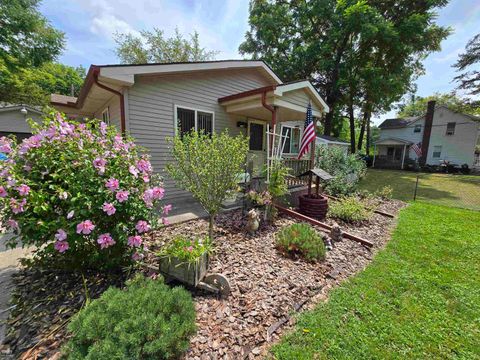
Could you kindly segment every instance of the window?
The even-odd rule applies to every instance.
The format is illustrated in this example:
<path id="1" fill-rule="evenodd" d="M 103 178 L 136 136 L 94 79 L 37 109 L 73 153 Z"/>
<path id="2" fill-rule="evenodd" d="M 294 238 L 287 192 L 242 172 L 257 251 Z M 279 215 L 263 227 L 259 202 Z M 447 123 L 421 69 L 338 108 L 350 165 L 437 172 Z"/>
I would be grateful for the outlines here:
<path id="1" fill-rule="evenodd" d="M 421 126 L 422 128 L 421 124 L 417 124 L 419 125 L 415 125 L 414 128 L 414 133 L 420 133 L 421 131 Z"/>
<path id="2" fill-rule="evenodd" d="M 434 146 L 433 148 L 433 152 L 432 157 L 435 158 L 440 158 L 441 156 L 442 146 Z"/>
<path id="3" fill-rule="evenodd" d="M 264 125 L 258 123 L 250 122 L 249 127 L 249 149 L 251 150 L 258 151 L 262 151 L 263 149 L 264 129 Z"/>
<path id="4" fill-rule="evenodd" d="M 447 124 L 446 135 L 454 135 L 455 131 L 456 123 L 454 122 L 450 122 L 448 123 Z"/>
<path id="5" fill-rule="evenodd" d="M 109 111 L 109 107 L 107 107 L 102 113 L 102 118 L 103 122 L 109 125 L 110 125 L 110 118 Z"/>
<path id="6" fill-rule="evenodd" d="M 294 127 L 282 126 L 282 135 L 287 137 L 286 138 L 282 138 L 282 143 L 285 139 L 285 144 L 283 150 L 283 154 L 298 154 L 299 150 L 300 136 L 300 130 L 298 127 Z"/>
<path id="7" fill-rule="evenodd" d="M 186 133 L 190 132 L 191 130 L 202 131 L 202 130 L 207 134 L 212 134 L 214 126 L 214 113 L 192 109 L 180 107 L 176 107 L 176 125 L 179 132 L 182 137 Z"/>

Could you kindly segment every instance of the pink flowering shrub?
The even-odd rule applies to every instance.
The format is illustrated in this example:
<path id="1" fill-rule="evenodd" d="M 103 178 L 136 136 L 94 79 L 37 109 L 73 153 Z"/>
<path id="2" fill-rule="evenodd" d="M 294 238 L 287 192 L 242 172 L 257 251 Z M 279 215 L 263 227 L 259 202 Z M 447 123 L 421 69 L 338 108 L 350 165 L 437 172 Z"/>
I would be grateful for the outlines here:
<path id="1" fill-rule="evenodd" d="M 0 150 L 8 156 L 8 160 L 0 162 L 0 201 L 3 207 L 2 222 L 17 235 L 8 241 L 10 246 L 15 246 L 21 236 L 23 245 L 35 245 L 37 258 L 51 264 L 68 268 L 108 267 L 126 264 L 133 259 L 141 259 L 144 248 L 143 236 L 166 219 L 161 217 L 167 215 L 172 206 L 159 207 L 159 201 L 165 196 L 159 177 L 154 175 L 147 155 L 135 146 L 131 138 L 119 136 L 115 128 L 98 121 L 83 123 L 68 121 L 58 114 L 53 114 L 40 125 L 32 124 L 34 135 L 18 144 L 10 138 L 0 137 Z"/>

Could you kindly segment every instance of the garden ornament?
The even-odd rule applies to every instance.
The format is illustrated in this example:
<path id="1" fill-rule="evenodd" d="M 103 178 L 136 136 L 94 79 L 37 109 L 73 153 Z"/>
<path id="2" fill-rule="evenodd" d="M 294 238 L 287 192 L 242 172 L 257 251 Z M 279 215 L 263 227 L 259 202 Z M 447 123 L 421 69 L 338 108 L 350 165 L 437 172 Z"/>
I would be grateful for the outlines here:
<path id="1" fill-rule="evenodd" d="M 246 226 L 247 231 L 252 235 L 254 235 L 257 230 L 258 230 L 260 222 L 260 219 L 258 214 L 255 209 L 251 209 L 247 214 L 248 218 Z"/>
<path id="2" fill-rule="evenodd" d="M 333 242 L 337 242 L 342 241 L 343 233 L 339 225 L 338 224 L 334 224 L 331 229 L 329 234 L 330 238 Z"/>

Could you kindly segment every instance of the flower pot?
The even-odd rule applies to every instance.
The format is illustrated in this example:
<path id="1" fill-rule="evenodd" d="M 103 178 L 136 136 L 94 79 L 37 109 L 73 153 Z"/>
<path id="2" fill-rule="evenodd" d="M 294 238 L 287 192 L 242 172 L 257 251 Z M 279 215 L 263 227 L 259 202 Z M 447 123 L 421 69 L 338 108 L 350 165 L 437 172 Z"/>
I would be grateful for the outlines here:
<path id="1" fill-rule="evenodd" d="M 321 220 L 325 218 L 328 210 L 328 203 L 327 198 L 320 195 L 311 194 L 311 195 L 306 194 L 299 196 L 299 212 L 309 217 Z"/>
<path id="2" fill-rule="evenodd" d="M 168 278 L 177 280 L 183 283 L 196 287 L 200 281 L 204 278 L 207 272 L 208 264 L 208 253 L 203 253 L 196 263 L 190 263 L 182 261 L 174 257 L 164 257 L 159 259 L 159 269 L 162 274 Z"/>

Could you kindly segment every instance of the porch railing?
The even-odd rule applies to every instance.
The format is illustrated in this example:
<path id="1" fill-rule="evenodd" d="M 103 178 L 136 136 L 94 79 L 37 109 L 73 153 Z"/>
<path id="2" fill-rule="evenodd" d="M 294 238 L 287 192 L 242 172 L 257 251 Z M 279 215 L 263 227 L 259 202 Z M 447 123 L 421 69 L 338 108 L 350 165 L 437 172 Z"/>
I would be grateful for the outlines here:
<path id="1" fill-rule="evenodd" d="M 281 160 L 286 167 L 290 169 L 288 174 L 290 175 L 287 179 L 287 184 L 289 188 L 291 187 L 302 186 L 307 185 L 308 178 L 306 177 L 300 179 L 297 176 L 309 170 L 311 161 L 307 160 L 291 158 L 286 158 Z"/>

